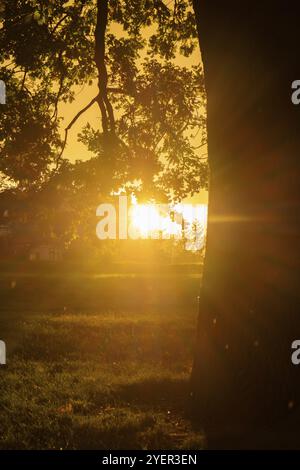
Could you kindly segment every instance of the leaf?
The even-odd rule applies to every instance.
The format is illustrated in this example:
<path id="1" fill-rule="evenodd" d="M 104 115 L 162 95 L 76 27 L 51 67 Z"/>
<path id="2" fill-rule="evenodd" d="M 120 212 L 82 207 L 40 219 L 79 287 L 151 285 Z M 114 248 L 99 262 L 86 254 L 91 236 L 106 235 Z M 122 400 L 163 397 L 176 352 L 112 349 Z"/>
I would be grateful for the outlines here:
<path id="1" fill-rule="evenodd" d="M 40 15 L 39 11 L 36 10 L 33 15 L 33 17 L 37 22 L 41 17 L 41 13 Z"/>

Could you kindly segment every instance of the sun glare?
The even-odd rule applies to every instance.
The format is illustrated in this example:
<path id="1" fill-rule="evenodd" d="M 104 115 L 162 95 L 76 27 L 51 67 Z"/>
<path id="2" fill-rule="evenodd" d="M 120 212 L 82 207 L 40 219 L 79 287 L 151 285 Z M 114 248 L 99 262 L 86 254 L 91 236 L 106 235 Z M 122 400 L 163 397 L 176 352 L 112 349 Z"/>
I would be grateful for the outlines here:
<path id="1" fill-rule="evenodd" d="M 202 231 L 205 232 L 207 224 L 207 205 L 203 204 L 194 205 L 188 204 L 177 204 L 170 208 L 168 205 L 144 204 L 138 204 L 134 199 L 129 214 L 129 220 L 132 227 L 136 232 L 137 237 L 144 238 L 181 238 L 182 231 L 187 228 L 190 230 L 195 226 L 200 226 Z"/>

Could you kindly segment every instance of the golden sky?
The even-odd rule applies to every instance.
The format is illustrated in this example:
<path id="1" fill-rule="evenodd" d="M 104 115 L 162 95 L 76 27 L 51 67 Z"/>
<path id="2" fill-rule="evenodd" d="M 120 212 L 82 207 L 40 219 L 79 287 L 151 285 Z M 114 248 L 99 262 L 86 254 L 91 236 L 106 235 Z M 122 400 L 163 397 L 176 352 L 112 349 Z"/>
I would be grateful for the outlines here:
<path id="1" fill-rule="evenodd" d="M 64 154 L 64 156 L 72 161 L 79 160 L 88 160 L 92 155 L 85 146 L 77 140 L 77 135 L 88 122 L 93 127 L 97 129 L 101 124 L 100 111 L 96 103 L 83 115 L 79 119 L 69 132 L 67 145 Z M 89 86 L 88 84 L 76 88 L 76 95 L 75 100 L 71 103 L 60 103 L 59 113 L 60 117 L 63 117 L 62 126 L 62 134 L 63 136 L 64 129 L 78 112 L 92 100 L 97 93 L 97 84 L 95 80 L 93 85 Z M 189 67 L 201 63 L 201 57 L 199 48 L 196 48 L 195 52 L 188 58 L 178 54 L 175 60 L 175 63 L 181 66 Z M 196 204 L 202 203 L 207 204 L 207 191 L 200 191 L 198 196 L 194 196 L 192 201 Z M 122 34 L 118 26 L 112 31 L 118 34 Z M 148 31 L 147 36 L 152 32 Z"/>

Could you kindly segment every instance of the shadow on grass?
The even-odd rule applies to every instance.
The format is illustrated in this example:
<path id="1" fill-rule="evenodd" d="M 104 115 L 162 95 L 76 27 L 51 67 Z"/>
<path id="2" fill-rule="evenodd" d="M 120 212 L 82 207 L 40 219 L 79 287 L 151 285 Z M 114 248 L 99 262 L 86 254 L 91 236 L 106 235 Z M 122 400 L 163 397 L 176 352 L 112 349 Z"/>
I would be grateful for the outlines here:
<path id="1" fill-rule="evenodd" d="M 155 449 L 159 450 L 170 449 L 186 449 L 190 450 L 201 449 L 205 448 L 205 438 L 202 432 L 194 430 L 190 420 L 186 419 L 185 412 L 188 399 L 188 380 L 171 380 L 167 379 L 159 380 L 149 380 L 151 379 L 120 386 L 114 391 L 115 406 L 111 406 L 98 408 L 98 416 L 103 420 L 108 413 L 110 417 L 108 425 L 103 422 L 100 427 L 97 419 L 92 417 L 77 425 L 75 447 L 92 449 L 97 447 L 104 448 L 109 445 L 111 449 Z"/>
<path id="2" fill-rule="evenodd" d="M 171 408 L 183 411 L 188 401 L 188 380 L 182 379 L 172 379 L 152 380 L 147 380 L 120 386 L 116 392 L 116 396 L 120 399 L 125 401 L 128 403 L 141 406 L 157 406 L 165 408 Z"/>

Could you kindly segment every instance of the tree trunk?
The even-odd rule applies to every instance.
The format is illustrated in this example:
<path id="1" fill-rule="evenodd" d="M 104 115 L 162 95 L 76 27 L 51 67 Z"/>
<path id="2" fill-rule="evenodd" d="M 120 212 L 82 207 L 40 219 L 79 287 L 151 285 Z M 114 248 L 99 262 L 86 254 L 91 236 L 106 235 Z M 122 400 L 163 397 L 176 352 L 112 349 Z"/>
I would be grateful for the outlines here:
<path id="1" fill-rule="evenodd" d="M 300 107 L 293 105 L 291 99 L 293 81 L 300 78 L 300 58 L 296 52 L 300 36 L 300 2 L 292 1 L 285 3 L 279 0 L 243 1 L 230 0 L 226 1 L 194 0 L 194 5 L 204 66 L 207 96 L 209 161 L 211 174 L 210 183 L 207 247 L 201 296 L 194 366 L 192 376 L 192 391 L 194 410 L 200 423 L 212 432 L 234 433 L 234 428 L 241 435 L 254 427 L 279 429 L 279 421 L 295 414 L 300 401 L 300 369 L 291 363 L 291 343 L 300 336 Z M 251 442 L 255 446 L 255 433 Z"/>

